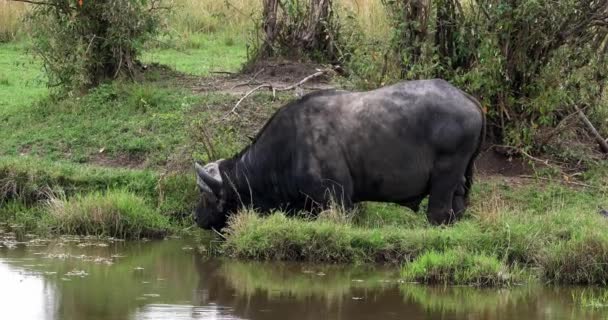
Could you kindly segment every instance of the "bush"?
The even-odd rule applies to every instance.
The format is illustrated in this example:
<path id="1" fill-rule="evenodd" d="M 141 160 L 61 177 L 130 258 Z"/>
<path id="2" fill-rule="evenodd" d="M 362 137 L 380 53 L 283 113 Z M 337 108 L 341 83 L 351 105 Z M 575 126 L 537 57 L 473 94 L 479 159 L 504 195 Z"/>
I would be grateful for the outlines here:
<path id="1" fill-rule="evenodd" d="M 84 1 L 49 0 L 43 4 L 36 5 L 28 19 L 33 26 L 33 53 L 42 58 L 50 87 L 59 86 L 70 90 L 91 88 L 105 80 L 114 78 L 122 74 L 132 76 L 137 73 L 137 57 L 146 39 L 157 33 L 160 24 L 159 1 L 118 0 Z"/>

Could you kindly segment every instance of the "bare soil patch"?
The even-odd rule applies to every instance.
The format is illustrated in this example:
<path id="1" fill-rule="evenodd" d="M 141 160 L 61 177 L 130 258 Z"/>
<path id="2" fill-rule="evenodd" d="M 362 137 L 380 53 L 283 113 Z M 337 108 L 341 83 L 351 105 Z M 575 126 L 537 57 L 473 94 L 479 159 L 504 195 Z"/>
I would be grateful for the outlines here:
<path id="1" fill-rule="evenodd" d="M 281 60 L 272 60 L 259 63 L 245 71 L 238 73 L 225 72 L 221 71 L 214 72 L 214 75 L 210 77 L 191 78 L 187 76 L 183 79 L 193 92 L 200 93 L 214 92 L 241 95 L 263 84 L 267 84 L 275 88 L 284 88 L 295 84 L 305 78 L 322 70 L 328 69 L 328 66 L 319 64 Z M 305 93 L 312 91 L 326 89 L 334 89 L 339 86 L 332 82 L 332 75 L 325 75 L 309 80 L 299 88 Z"/>
<path id="2" fill-rule="evenodd" d="M 529 175 L 534 173 L 534 170 L 531 165 L 521 158 L 507 156 L 492 149 L 488 149 L 480 153 L 475 162 L 476 173 L 483 176 L 499 175 L 509 177 L 515 177 L 523 175 Z"/>

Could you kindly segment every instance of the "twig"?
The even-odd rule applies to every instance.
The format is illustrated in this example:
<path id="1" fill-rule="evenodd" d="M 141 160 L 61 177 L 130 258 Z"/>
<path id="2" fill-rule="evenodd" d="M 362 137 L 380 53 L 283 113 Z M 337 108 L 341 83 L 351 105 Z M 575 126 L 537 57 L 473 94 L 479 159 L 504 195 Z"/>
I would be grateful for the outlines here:
<path id="1" fill-rule="evenodd" d="M 211 71 L 208 73 L 219 74 L 224 74 L 235 75 L 238 73 L 226 71 Z"/>
<path id="2" fill-rule="evenodd" d="M 214 228 L 211 229 L 218 235 L 225 240 L 227 239 L 224 235 L 219 232 Z"/>
<path id="3" fill-rule="evenodd" d="M 262 84 L 249 91 L 240 99 L 238 101 L 235 105 L 231 110 L 230 113 L 236 113 L 236 110 L 243 100 L 256 91 L 262 88 L 263 88 L 267 87 L 272 89 L 273 88 L 271 84 Z"/>
<path id="4" fill-rule="evenodd" d="M 603 138 L 590 121 L 584 113 L 578 106 L 574 105 L 574 107 L 576 110 L 579 116 L 587 127 L 591 132 L 596 140 L 599 144 L 601 149 L 604 153 L 608 153 L 608 142 Z"/>

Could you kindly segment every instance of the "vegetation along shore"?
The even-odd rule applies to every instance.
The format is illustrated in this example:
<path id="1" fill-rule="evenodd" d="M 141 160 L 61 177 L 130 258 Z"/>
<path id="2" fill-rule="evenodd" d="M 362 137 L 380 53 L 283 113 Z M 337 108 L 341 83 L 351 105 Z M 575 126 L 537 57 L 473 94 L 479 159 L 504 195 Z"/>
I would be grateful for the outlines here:
<path id="1" fill-rule="evenodd" d="M 557 284 L 607 285 L 608 279 L 608 139 L 608 100 L 605 89 L 608 79 L 608 22 L 595 16 L 608 12 L 606 1 L 525 1 L 516 6 L 488 6 L 482 2 L 454 0 L 429 1 L 423 11 L 410 1 L 339 0 L 320 2 L 287 1 L 293 10 L 275 6 L 275 20 L 269 19 L 267 1 L 150 1 L 70 1 L 66 7 L 55 6 L 59 0 L 38 4 L 0 0 L 0 231 L 44 236 L 79 235 L 136 239 L 211 233 L 217 240 L 199 247 L 208 254 L 242 259 L 395 265 L 404 281 L 482 286 L 507 286 L 535 281 Z M 429 202 L 425 199 L 417 212 L 395 204 L 368 202 L 347 211 L 334 206 L 313 217 L 305 214 L 290 216 L 278 211 L 263 215 L 247 208 L 230 217 L 224 230 L 204 231 L 195 226 L 192 213 L 200 198 L 194 164 L 229 158 L 247 146 L 277 109 L 305 94 L 323 89 L 370 90 L 406 80 L 442 78 L 478 99 L 486 116 L 485 141 L 476 161 L 470 203 L 462 219 L 450 225 L 432 226 L 424 216 Z"/>

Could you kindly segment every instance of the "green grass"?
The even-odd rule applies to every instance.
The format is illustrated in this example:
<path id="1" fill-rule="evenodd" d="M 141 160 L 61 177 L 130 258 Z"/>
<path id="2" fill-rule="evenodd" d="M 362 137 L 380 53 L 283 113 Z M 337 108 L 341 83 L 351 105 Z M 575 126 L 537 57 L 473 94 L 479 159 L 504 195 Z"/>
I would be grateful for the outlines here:
<path id="1" fill-rule="evenodd" d="M 115 190 L 103 193 L 99 192 L 89 193 L 85 195 L 78 195 L 69 199 L 62 199 L 54 198 L 49 201 L 49 220 L 45 225 L 56 234 L 66 234 L 87 235 L 122 238 L 136 238 L 149 237 L 158 238 L 167 234 L 172 227 L 167 217 L 160 214 L 143 199 L 129 192 L 120 190 Z"/>
<path id="2" fill-rule="evenodd" d="M 48 94 L 43 81 L 42 65 L 25 54 L 25 43 L 0 43 L 0 119 L 4 118 L 9 114 L 13 112 L 19 112 L 21 107 L 26 107 Z"/>
<path id="3" fill-rule="evenodd" d="M 184 112 L 197 102 L 197 98 L 180 91 L 167 89 L 148 84 L 132 84 L 117 83 L 101 86 L 82 98 L 70 98 L 59 101 L 49 98 L 32 105 L 15 109 L 11 112 L 5 112 L 0 118 L 3 123 L 3 131 L 12 133 L 0 141 L 0 149 L 3 155 L 34 155 L 54 160 L 65 159 L 75 162 L 86 162 L 97 159 L 100 163 L 107 158 L 122 158 L 124 162 L 143 163 L 149 161 L 151 165 L 167 161 L 168 157 L 175 152 L 177 147 L 183 145 L 187 136 Z"/>
<path id="4" fill-rule="evenodd" d="M 47 214 L 48 209 L 45 205 L 46 201 L 58 195 L 64 196 L 67 200 L 91 193 L 95 194 L 112 190 L 125 190 L 136 195 L 161 214 L 171 219 L 175 226 L 191 223 L 190 214 L 198 196 L 198 192 L 195 187 L 194 176 L 190 174 L 171 173 L 161 174 L 151 170 L 137 170 L 121 168 L 107 168 L 56 161 L 48 161 L 30 157 L 0 157 L 0 221 L 15 225 L 25 232 L 46 232 L 45 226 L 39 224 L 41 218 Z"/>
<path id="5" fill-rule="evenodd" d="M 403 269 L 402 276 L 407 281 L 414 281 L 431 284 L 439 284 L 470 285 L 479 287 L 507 285 L 517 280 L 510 273 L 507 266 L 497 259 L 496 257 L 483 254 L 478 254 L 463 250 L 451 249 L 443 252 L 429 251 L 419 256 L 414 260 L 406 264 Z"/>
<path id="6" fill-rule="evenodd" d="M 209 76 L 211 71 L 223 71 L 234 72 L 238 71 L 247 58 L 246 47 L 246 42 L 242 36 L 234 36 L 227 33 L 216 33 L 208 34 L 194 33 L 181 35 L 175 40 L 166 40 L 170 43 L 159 43 L 155 48 L 151 48 L 145 52 L 142 57 L 143 61 L 147 63 L 159 63 L 168 66 L 177 71 L 192 75 Z"/>
<path id="7" fill-rule="evenodd" d="M 477 271 L 487 271 L 505 275 L 522 267 L 537 277 L 551 283 L 605 284 L 608 273 L 608 237 L 604 236 L 608 219 L 598 214 L 598 207 L 606 207 L 605 193 L 597 190 L 576 190 L 555 184 L 532 183 L 515 189 L 501 182 L 476 183 L 473 196 L 473 205 L 465 219 L 449 227 L 434 227 L 425 222 L 422 212 L 416 215 L 405 209 L 378 205 L 368 206 L 360 219 L 322 219 L 315 220 L 287 217 L 279 212 L 264 218 L 247 210 L 231 218 L 223 248 L 225 254 L 239 258 L 269 260 L 295 260 L 323 262 L 386 262 L 400 264 L 415 261 L 411 277 L 418 279 L 425 277 L 419 271 L 425 269 L 428 277 L 435 277 L 434 273 L 439 272 L 438 280 L 460 283 L 498 284 L 475 277 Z M 458 278 L 441 278 L 441 271 L 445 269 L 459 272 Z M 452 250 L 464 250 L 480 255 L 464 259 Z M 486 269 L 469 269 L 470 264 L 484 265 Z M 400 212 L 404 214 L 403 221 L 393 219 Z M 502 262 L 508 267 L 501 273 L 497 272 L 504 267 Z M 383 226 L 380 221 L 389 221 Z M 377 218 L 387 215 L 387 219 Z"/>

